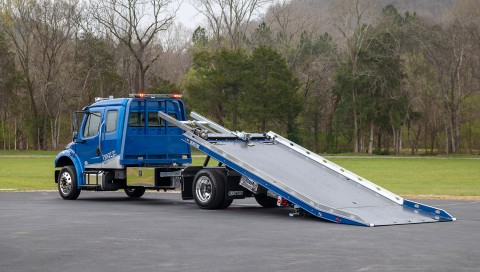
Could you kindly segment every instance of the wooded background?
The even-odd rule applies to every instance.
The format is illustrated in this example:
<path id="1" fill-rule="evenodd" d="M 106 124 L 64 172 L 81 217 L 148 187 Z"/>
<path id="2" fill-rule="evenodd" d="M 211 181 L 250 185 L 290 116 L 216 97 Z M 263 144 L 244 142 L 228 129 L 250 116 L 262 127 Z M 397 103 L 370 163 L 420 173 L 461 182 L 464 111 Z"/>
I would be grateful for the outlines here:
<path id="1" fill-rule="evenodd" d="M 480 153 L 480 6 L 476 0 L 410 1 L 334 0 L 189 0 L 204 20 L 196 29 L 188 29 L 176 20 L 179 2 L 172 0 L 108 0 L 104 1 L 46 0 L 3 0 L 0 5 L 0 149 L 60 149 L 71 140 L 71 113 L 93 102 L 95 97 L 124 97 L 131 93 L 143 91 L 147 93 L 183 93 L 188 109 L 197 111 L 232 129 L 260 132 L 273 130 L 317 152 L 342 152 L 392 154 L 422 154 Z"/>

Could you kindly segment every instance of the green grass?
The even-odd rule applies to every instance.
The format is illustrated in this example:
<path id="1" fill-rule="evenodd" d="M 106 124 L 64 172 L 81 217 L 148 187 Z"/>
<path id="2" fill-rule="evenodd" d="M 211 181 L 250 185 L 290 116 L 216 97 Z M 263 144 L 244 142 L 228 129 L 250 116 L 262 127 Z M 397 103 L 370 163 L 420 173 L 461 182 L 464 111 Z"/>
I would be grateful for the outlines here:
<path id="1" fill-rule="evenodd" d="M 397 194 L 451 195 L 452 196 L 480 196 L 480 159 L 476 157 L 465 157 L 461 156 L 449 157 L 392 157 L 374 156 L 366 158 L 346 157 L 334 156 L 329 159 L 347 169 Z M 46 151 L 22 152 L 0 151 L 0 191 L 14 190 L 18 191 L 33 190 L 56 190 L 56 185 L 53 180 L 54 172 L 53 162 L 56 152 Z M 193 165 L 202 165 L 204 159 L 200 157 L 193 157 Z M 216 165 L 217 161 L 211 160 L 209 165 Z"/>
<path id="2" fill-rule="evenodd" d="M 6 157 L 2 155 L 0 158 L 0 190 L 47 190 L 56 188 L 54 181 L 54 171 L 55 169 L 53 163 L 55 156 L 37 157 L 12 157 L 8 156 Z"/>
<path id="3" fill-rule="evenodd" d="M 47 151 L 29 150 L 21 150 L 23 151 L 15 150 L 0 150 L 0 156 L 55 156 L 60 152 L 58 151 Z"/>
<path id="4" fill-rule="evenodd" d="M 480 175 L 480 160 L 468 158 L 422 158 L 418 157 L 410 158 L 389 158 L 356 159 L 358 158 L 331 158 L 332 161 L 361 176 L 397 194 L 451 195 L 454 196 L 480 196 L 480 182 L 478 178 Z"/>

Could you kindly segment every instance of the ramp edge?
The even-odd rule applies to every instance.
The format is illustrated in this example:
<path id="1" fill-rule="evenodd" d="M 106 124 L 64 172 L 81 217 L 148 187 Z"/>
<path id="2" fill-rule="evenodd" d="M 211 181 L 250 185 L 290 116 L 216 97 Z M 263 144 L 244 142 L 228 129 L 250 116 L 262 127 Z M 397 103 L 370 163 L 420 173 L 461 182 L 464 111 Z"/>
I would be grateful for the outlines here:
<path id="1" fill-rule="evenodd" d="M 410 200 L 404 199 L 404 203 L 403 206 L 412 209 L 416 211 L 423 212 L 432 215 L 434 215 L 436 220 L 443 221 L 456 221 L 456 218 L 452 217 L 449 213 L 442 209 L 416 202 Z"/>
<path id="2" fill-rule="evenodd" d="M 271 131 L 266 134 L 274 139 L 279 143 L 322 165 L 337 173 L 366 188 L 400 205 L 403 205 L 403 198 L 384 188 L 334 163 L 319 155 L 314 152 L 307 149 Z"/>

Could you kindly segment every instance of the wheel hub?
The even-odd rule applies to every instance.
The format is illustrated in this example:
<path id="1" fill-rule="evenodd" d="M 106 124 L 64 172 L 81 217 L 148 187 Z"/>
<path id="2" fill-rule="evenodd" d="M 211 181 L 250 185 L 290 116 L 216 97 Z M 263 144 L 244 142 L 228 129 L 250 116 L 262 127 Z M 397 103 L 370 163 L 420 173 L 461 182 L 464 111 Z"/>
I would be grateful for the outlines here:
<path id="1" fill-rule="evenodd" d="M 196 193 L 198 200 L 204 203 L 208 202 L 212 196 L 213 186 L 212 187 L 212 182 L 209 177 L 203 176 L 197 180 L 196 187 Z"/>
<path id="2" fill-rule="evenodd" d="M 71 192 L 72 188 L 72 178 L 70 174 L 71 173 L 65 172 L 63 173 L 62 174 L 60 180 L 60 192 L 61 190 L 62 194 L 67 195 Z"/>

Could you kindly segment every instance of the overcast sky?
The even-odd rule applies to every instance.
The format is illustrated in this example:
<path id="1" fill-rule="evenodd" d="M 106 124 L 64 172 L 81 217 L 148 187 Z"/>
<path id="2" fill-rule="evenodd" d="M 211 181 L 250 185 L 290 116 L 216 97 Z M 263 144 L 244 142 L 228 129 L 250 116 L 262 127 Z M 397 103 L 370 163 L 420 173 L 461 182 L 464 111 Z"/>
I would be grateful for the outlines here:
<path id="1" fill-rule="evenodd" d="M 189 0 L 183 0 L 183 1 L 176 15 L 175 21 L 183 23 L 182 24 L 188 28 L 194 29 L 199 26 L 202 22 L 203 20 L 203 16 L 199 15 L 198 11 L 193 7 Z"/>
<path id="2" fill-rule="evenodd" d="M 182 3 L 177 13 L 175 18 L 176 22 L 181 22 L 185 27 L 189 28 L 194 29 L 200 25 L 204 26 L 205 28 L 205 21 L 204 16 L 197 11 L 192 5 L 190 0 L 177 0 L 178 3 Z M 266 11 L 266 10 L 268 6 L 266 5 L 259 10 L 256 15 L 258 15 Z"/>

